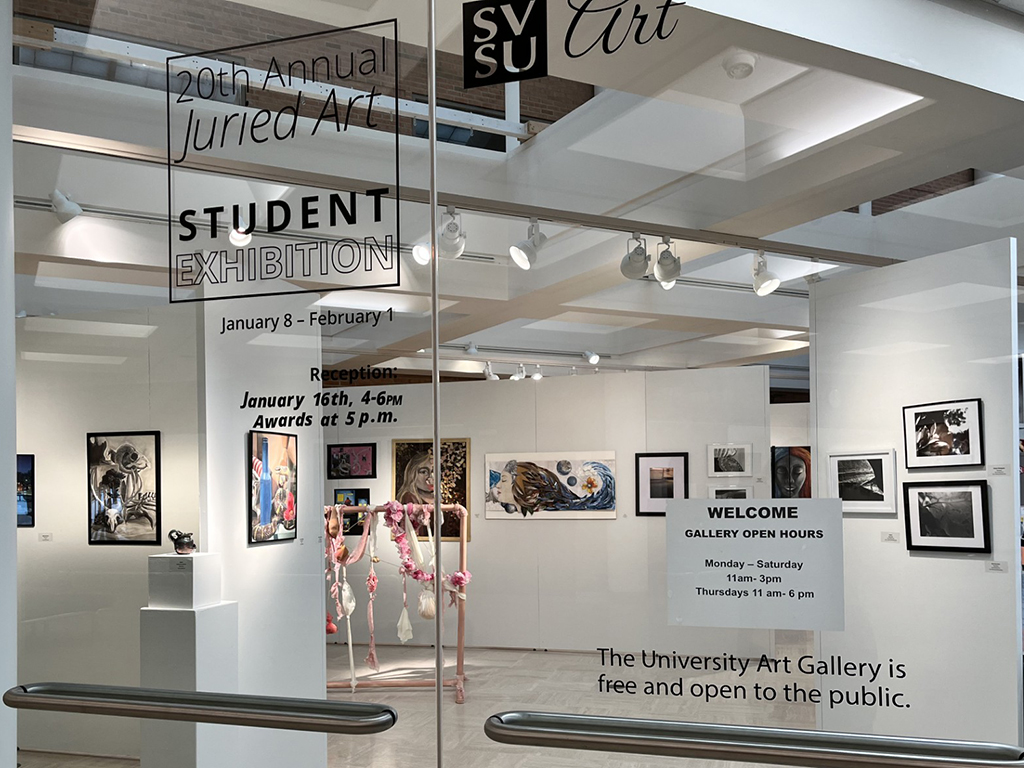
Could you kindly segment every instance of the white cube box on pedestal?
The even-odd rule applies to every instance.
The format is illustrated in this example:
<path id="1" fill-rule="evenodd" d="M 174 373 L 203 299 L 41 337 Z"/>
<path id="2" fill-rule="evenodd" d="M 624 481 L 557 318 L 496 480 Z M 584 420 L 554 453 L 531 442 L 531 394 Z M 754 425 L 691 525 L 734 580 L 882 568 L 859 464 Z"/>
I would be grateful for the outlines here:
<path id="1" fill-rule="evenodd" d="M 192 609 L 217 604 L 221 599 L 221 559 L 219 554 L 207 553 L 197 553 L 190 555 L 165 554 L 149 556 L 149 608 L 171 608 Z"/>

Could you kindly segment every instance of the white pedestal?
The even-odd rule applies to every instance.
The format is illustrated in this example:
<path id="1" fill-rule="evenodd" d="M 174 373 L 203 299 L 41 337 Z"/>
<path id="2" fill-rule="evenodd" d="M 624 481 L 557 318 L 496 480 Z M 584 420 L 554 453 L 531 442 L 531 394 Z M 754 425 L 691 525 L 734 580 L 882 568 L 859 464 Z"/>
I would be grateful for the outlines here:
<path id="1" fill-rule="evenodd" d="M 201 553 L 190 555 L 171 554 L 152 555 L 148 558 L 149 568 L 149 608 L 198 608 L 219 603 L 221 598 L 221 559 L 219 554 Z"/>
<path id="2" fill-rule="evenodd" d="M 218 555 L 188 555 L 155 555 L 150 557 L 150 606 L 141 610 L 141 686 L 186 691 L 238 692 L 238 603 L 220 601 L 220 563 Z M 142 722 L 141 768 L 219 768 L 233 764 L 238 748 L 239 729 L 230 726 L 149 720 Z"/>

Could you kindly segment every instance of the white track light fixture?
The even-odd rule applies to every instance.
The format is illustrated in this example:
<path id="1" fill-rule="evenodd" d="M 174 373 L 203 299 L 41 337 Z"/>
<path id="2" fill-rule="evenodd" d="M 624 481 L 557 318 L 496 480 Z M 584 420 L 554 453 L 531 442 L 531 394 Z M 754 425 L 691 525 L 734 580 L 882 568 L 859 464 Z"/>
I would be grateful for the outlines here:
<path id="1" fill-rule="evenodd" d="M 462 230 L 461 215 L 456 213 L 455 207 L 447 207 L 438 234 L 438 241 L 440 254 L 451 259 L 456 259 L 464 254 L 466 243 L 466 233 Z"/>
<path id="2" fill-rule="evenodd" d="M 761 296 L 766 296 L 772 293 L 780 286 L 781 282 L 780 278 L 774 273 L 768 270 L 767 263 L 763 249 L 754 254 L 754 258 L 752 270 L 753 282 L 753 289 L 756 295 Z"/>
<path id="3" fill-rule="evenodd" d="M 62 224 L 70 221 L 83 213 L 82 207 L 69 198 L 59 190 L 55 189 L 49 196 L 55 215 Z"/>
<path id="4" fill-rule="evenodd" d="M 514 381 L 518 381 L 522 380 L 526 378 L 526 373 L 524 364 L 520 364 L 517 369 L 515 373 L 509 378 Z"/>
<path id="5" fill-rule="evenodd" d="M 486 380 L 491 381 L 495 381 L 499 380 L 499 376 L 493 372 L 491 361 L 487 361 L 484 367 L 484 375 Z"/>
<path id="6" fill-rule="evenodd" d="M 540 365 L 537 365 L 535 372 L 530 377 L 535 381 L 540 381 L 543 377 L 543 373 L 542 373 Z"/>
<path id="7" fill-rule="evenodd" d="M 627 252 L 621 261 L 620 270 L 625 278 L 635 280 L 643 278 L 647 273 L 650 260 L 645 241 L 641 238 L 639 233 L 634 233 L 632 238 L 627 243 Z"/>
<path id="8" fill-rule="evenodd" d="M 537 219 L 531 219 L 527 238 L 509 247 L 509 254 L 515 264 L 524 270 L 529 270 L 536 261 L 538 252 L 547 241 L 547 237 L 542 233 Z"/>
<path id="9" fill-rule="evenodd" d="M 671 249 L 672 242 L 669 237 L 664 237 L 662 243 L 664 247 L 661 251 L 657 260 L 654 265 L 654 273 L 655 277 L 663 287 L 667 290 L 671 289 L 675 284 L 681 273 L 681 262 L 679 258 L 675 256 Z"/>
<path id="10" fill-rule="evenodd" d="M 466 353 L 470 355 L 474 355 L 478 354 L 479 350 L 475 342 L 471 342 L 466 345 L 465 349 Z"/>
<path id="11" fill-rule="evenodd" d="M 583 353 L 583 357 L 589 364 L 593 365 L 597 365 L 600 360 L 600 356 L 596 353 L 592 351 L 588 350 Z"/>

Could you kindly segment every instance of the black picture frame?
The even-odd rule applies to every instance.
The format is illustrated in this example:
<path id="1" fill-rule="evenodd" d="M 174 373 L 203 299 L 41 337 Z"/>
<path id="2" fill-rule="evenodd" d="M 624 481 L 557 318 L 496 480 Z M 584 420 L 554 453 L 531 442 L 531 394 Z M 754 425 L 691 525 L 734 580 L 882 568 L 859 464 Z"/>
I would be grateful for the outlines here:
<path id="1" fill-rule="evenodd" d="M 370 488 L 348 488 L 344 489 L 336 488 L 334 492 L 334 504 L 342 506 L 370 506 Z M 363 516 L 357 512 L 344 512 L 341 519 L 342 531 L 347 536 L 361 536 L 363 532 Z M 349 494 L 352 498 L 345 498 Z"/>
<path id="2" fill-rule="evenodd" d="M 17 528 L 35 528 L 36 514 L 35 454 L 17 454 L 16 507 Z M 23 500 L 28 514 L 20 514 L 20 504 Z M 23 492 L 27 489 L 27 493 Z"/>
<path id="3" fill-rule="evenodd" d="M 991 527 L 989 511 L 989 488 L 986 480 L 940 480 L 933 482 L 903 483 L 904 516 L 906 535 L 906 543 L 908 551 L 952 552 L 961 553 L 991 553 Z M 926 489 L 932 489 L 938 492 L 960 489 L 977 489 L 977 493 L 972 496 L 972 519 L 981 519 L 981 537 L 977 536 L 976 528 L 971 539 L 978 540 L 976 545 L 943 543 L 943 539 L 962 542 L 968 537 L 948 535 L 926 535 L 921 532 L 919 497 L 915 501 L 913 493 Z M 978 510 L 973 505 L 975 497 L 978 501 Z M 915 516 L 918 522 L 915 527 Z"/>
<path id="4" fill-rule="evenodd" d="M 160 454 L 161 432 L 152 430 L 134 431 L 107 430 L 100 432 L 90 432 L 86 434 L 87 530 L 89 546 L 158 546 L 162 545 L 161 460 Z M 117 532 L 118 524 L 113 529 L 98 523 L 94 516 L 94 505 L 104 503 L 97 495 L 104 496 L 108 493 L 123 506 L 124 500 L 118 497 L 126 486 L 122 484 L 116 492 L 107 480 L 110 470 L 119 471 L 119 465 L 109 460 L 108 449 L 115 453 L 124 445 L 111 448 L 109 444 L 110 438 L 136 438 L 140 437 L 153 438 L 152 464 L 139 472 L 153 471 L 153 490 L 137 493 L 131 502 L 137 511 L 132 516 L 150 520 L 153 534 L 143 539 L 130 539 L 108 538 Z M 120 524 L 126 524 L 131 520 L 125 520 Z"/>
<path id="5" fill-rule="evenodd" d="M 956 469 L 979 468 L 985 466 L 984 443 L 984 420 L 983 403 L 980 398 L 964 398 L 958 399 L 903 406 L 904 441 L 904 464 L 907 471 L 934 469 Z M 949 411 L 960 405 L 976 407 L 976 423 L 968 428 L 977 430 L 976 436 L 968 436 L 971 446 L 969 454 L 959 454 L 924 456 L 919 455 L 917 451 L 917 429 L 911 422 L 911 418 L 920 413 L 928 411 Z"/>
<path id="6" fill-rule="evenodd" d="M 377 479 L 377 443 L 371 442 L 369 443 L 357 443 L 331 444 L 326 446 L 326 472 L 328 479 L 337 480 Z M 344 454 L 344 449 L 366 449 L 370 449 L 369 462 L 369 467 L 360 472 L 344 471 L 335 459 L 336 454 Z"/>
<path id="7" fill-rule="evenodd" d="M 246 519 L 246 530 L 247 542 L 249 546 L 292 542 L 297 539 L 298 505 L 298 435 L 289 433 L 274 432 L 269 430 L 258 429 L 247 431 L 246 436 L 246 484 L 247 488 Z M 267 435 L 281 437 L 294 441 L 295 465 L 296 469 L 295 475 L 291 481 L 294 485 L 294 515 L 290 529 L 286 529 L 286 534 L 282 535 L 280 531 L 283 526 L 279 525 L 277 529 L 270 538 L 257 538 L 253 516 L 255 475 L 256 473 L 254 447 L 254 437 L 258 435 Z"/>
<path id="8" fill-rule="evenodd" d="M 666 517 L 666 511 L 655 507 L 663 506 L 663 502 L 657 503 L 662 500 L 685 499 L 689 498 L 689 452 L 650 452 L 635 454 L 635 514 L 639 516 Z M 650 492 L 649 477 L 645 481 L 643 468 L 646 460 L 652 459 L 681 459 L 681 465 L 683 476 L 681 485 L 682 495 L 678 494 L 678 485 L 673 477 L 672 488 L 672 495 L 655 498 Z M 644 486 L 646 482 L 648 494 L 644 494 Z"/>

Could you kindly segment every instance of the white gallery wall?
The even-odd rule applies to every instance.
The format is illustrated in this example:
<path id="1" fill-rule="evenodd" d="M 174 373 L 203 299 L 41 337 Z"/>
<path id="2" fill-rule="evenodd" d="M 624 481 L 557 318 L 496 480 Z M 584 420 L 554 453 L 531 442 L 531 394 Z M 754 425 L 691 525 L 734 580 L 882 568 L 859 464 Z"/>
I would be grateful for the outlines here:
<path id="1" fill-rule="evenodd" d="M 956 738 L 1021 744 L 1021 626 L 1016 368 L 1017 338 L 1017 264 L 1015 240 L 968 248 L 822 282 L 812 286 L 812 398 L 816 411 L 816 480 L 819 488 L 827 487 L 827 455 L 834 452 L 897 449 L 898 515 L 845 517 L 846 632 L 821 632 L 819 656 L 887 664 L 890 658 L 907 665 L 907 678 L 881 684 L 904 692 L 911 708 L 861 707 L 821 710 L 821 726 L 826 730 Z M 992 555 L 906 551 L 902 482 L 987 479 L 990 490 Z M 902 406 L 965 398 L 983 399 L 986 468 L 906 471 L 904 462 Z M 832 679 L 828 685 L 855 692 L 862 681 Z M 899 532 L 899 543 L 882 543 L 884 532 Z M 991 562 L 1003 563 L 1005 573 L 986 572 Z"/>
<path id="2" fill-rule="evenodd" d="M 19 636 L 18 675 L 19 682 L 55 681 L 137 686 L 140 679 L 140 609 L 148 603 L 147 556 L 173 549 L 165 535 L 171 529 L 198 531 L 199 513 L 196 335 L 198 318 L 194 307 L 169 307 L 157 309 L 94 313 L 79 319 L 115 324 L 101 328 L 106 332 L 151 328 L 149 337 L 89 334 L 93 326 L 81 325 L 78 333 L 56 333 L 48 318 L 18 320 L 17 452 L 35 455 L 36 527 L 18 529 Z M 163 540 L 159 546 L 89 545 L 86 433 L 158 430 L 161 434 L 161 493 Z M 139 722 L 114 718 L 25 711 L 19 714 L 19 744 L 22 748 L 128 756 L 139 755 Z"/>
<path id="3" fill-rule="evenodd" d="M 690 653 L 760 654 L 768 649 L 768 631 L 668 627 L 666 602 L 665 517 L 635 517 L 634 455 L 639 452 L 689 452 L 690 497 L 707 497 L 709 481 L 707 474 L 707 444 L 723 441 L 754 444 L 754 477 L 736 479 L 737 484 L 755 485 L 758 496 L 769 497 L 768 368 L 759 367 L 597 375 L 531 380 L 442 384 L 442 438 L 470 438 L 470 511 L 472 530 L 468 566 L 474 577 L 467 591 L 467 645 L 481 647 L 511 647 L 590 651 L 608 645 L 634 650 L 655 648 Z M 485 455 L 491 453 L 610 451 L 616 454 L 617 515 L 615 520 L 485 519 L 483 510 L 486 487 Z M 430 388 L 425 385 L 368 388 L 403 395 L 403 404 L 394 410 L 399 423 L 383 426 L 326 428 L 325 443 L 378 443 L 377 480 L 325 480 L 324 499 L 333 500 L 335 488 L 370 488 L 372 504 L 380 504 L 392 497 L 392 439 L 430 438 Z M 375 603 L 376 642 L 395 643 L 402 596 L 395 549 L 385 528 L 378 528 L 380 563 L 375 569 L 380 582 Z M 356 643 L 367 641 L 365 576 L 368 567 L 364 561 L 350 569 L 349 577 L 359 604 L 352 621 Z M 430 643 L 433 628 L 413 613 L 415 644 Z M 458 543 L 442 544 L 445 570 L 457 569 Z M 447 641 L 454 642 L 455 612 L 446 619 Z M 342 389 L 357 402 L 367 388 Z M 344 628 L 330 640 L 344 642 Z"/>
<path id="4" fill-rule="evenodd" d="M 310 382 L 310 369 L 320 367 L 320 329 L 301 324 L 275 333 L 259 330 L 222 333 L 224 319 L 308 314 L 309 295 L 211 302 L 205 306 L 205 445 L 204 538 L 201 550 L 220 553 L 223 565 L 223 601 L 238 601 L 239 637 L 222 639 L 226 643 L 237 643 L 239 666 L 239 693 L 309 698 L 326 698 L 326 660 L 324 638 L 323 557 L 319 538 L 323 527 L 321 430 L 318 410 L 311 402 L 320 385 Z M 298 435 L 297 540 L 248 545 L 248 486 L 251 474 L 246 440 L 257 416 L 302 412 L 274 410 L 256 411 L 239 408 L 247 391 L 256 396 L 299 394 L 307 396 L 301 410 L 313 413 L 313 427 L 267 429 Z M 236 764 L 259 768 L 315 768 L 326 764 L 326 737 L 321 734 L 246 728 L 242 733 Z"/>

